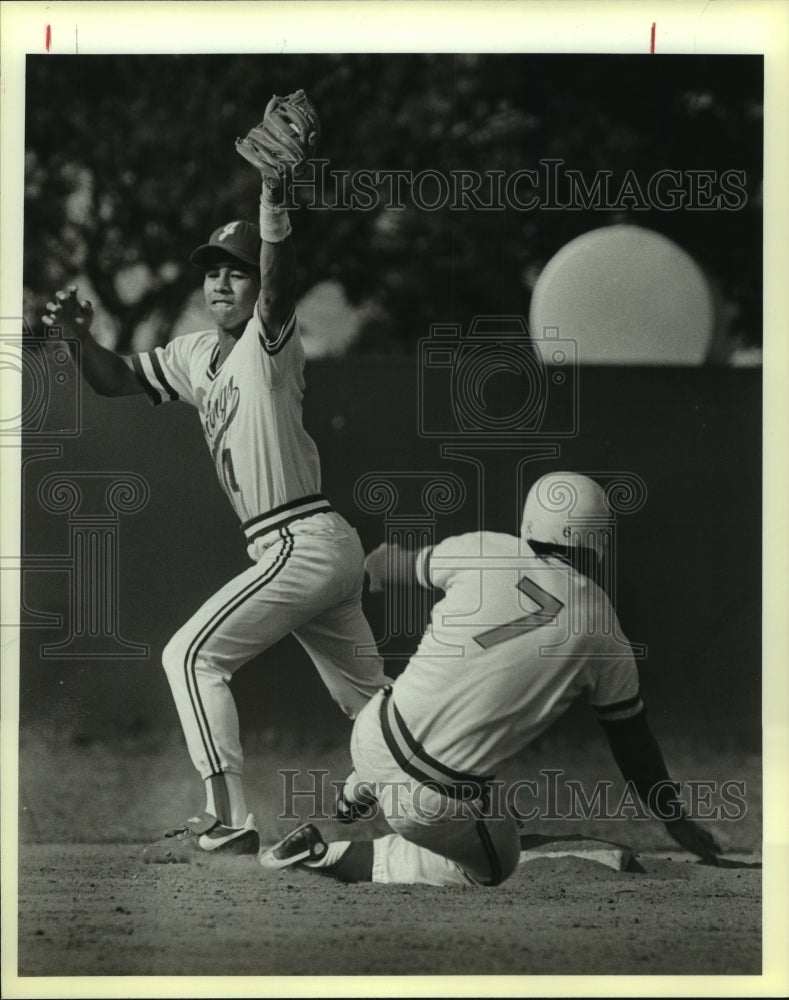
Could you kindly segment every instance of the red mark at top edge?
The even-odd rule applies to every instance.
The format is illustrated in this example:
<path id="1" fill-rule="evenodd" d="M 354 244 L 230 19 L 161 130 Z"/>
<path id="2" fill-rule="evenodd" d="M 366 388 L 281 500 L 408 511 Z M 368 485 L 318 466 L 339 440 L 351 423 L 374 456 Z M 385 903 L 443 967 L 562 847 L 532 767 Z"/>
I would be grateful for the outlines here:
<path id="1" fill-rule="evenodd" d="M 656 26 L 656 22 L 653 22 L 651 26 L 650 54 L 655 54 L 655 42 Z"/>
<path id="2" fill-rule="evenodd" d="M 49 52 L 51 48 L 51 25 L 47 24 L 45 34 L 45 47 L 47 52 Z"/>

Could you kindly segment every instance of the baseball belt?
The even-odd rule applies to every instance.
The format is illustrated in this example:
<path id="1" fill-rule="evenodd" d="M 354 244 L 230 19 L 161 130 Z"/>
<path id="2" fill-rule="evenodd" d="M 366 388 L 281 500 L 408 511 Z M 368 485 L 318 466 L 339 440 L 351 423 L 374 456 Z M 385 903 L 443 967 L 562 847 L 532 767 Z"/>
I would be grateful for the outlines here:
<path id="1" fill-rule="evenodd" d="M 448 767 L 430 755 L 409 730 L 394 702 L 391 685 L 384 688 L 380 709 L 380 719 L 384 740 L 394 759 L 404 772 L 421 783 L 452 799 L 468 800 L 483 799 L 487 797 L 488 787 L 493 778 L 460 772 Z"/>
<path id="2" fill-rule="evenodd" d="M 326 498 L 320 494 L 314 494 L 287 502 L 263 514 L 258 515 L 242 524 L 242 528 L 249 543 L 267 533 L 284 526 L 296 520 L 319 513 L 330 512 L 334 509 Z"/>

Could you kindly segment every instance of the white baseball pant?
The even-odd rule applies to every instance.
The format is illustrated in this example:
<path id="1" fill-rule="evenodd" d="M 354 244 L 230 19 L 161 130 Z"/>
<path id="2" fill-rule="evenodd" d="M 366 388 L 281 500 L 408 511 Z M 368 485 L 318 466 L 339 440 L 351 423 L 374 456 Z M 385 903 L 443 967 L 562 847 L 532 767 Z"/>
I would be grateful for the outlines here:
<path id="1" fill-rule="evenodd" d="M 222 587 L 175 634 L 164 650 L 163 661 L 192 761 L 203 779 L 226 772 L 241 773 L 243 761 L 236 706 L 228 684 L 237 669 L 290 632 L 294 634 L 311 658 L 333 698 L 352 719 L 387 681 L 373 635 L 361 607 L 364 553 L 357 532 L 338 514 L 330 511 L 303 518 L 260 537 L 249 548 L 255 564 Z M 366 647 L 366 655 L 359 655 L 359 647 Z"/>
<path id="2" fill-rule="evenodd" d="M 382 691 L 367 704 L 356 719 L 351 738 L 351 753 L 355 770 L 346 783 L 351 799 L 354 784 L 359 781 L 363 789 L 372 791 L 387 822 L 394 833 L 374 840 L 373 882 L 442 885 L 498 885 L 516 870 L 520 855 L 519 832 L 515 818 L 501 811 L 492 816 L 480 802 L 454 799 L 417 780 L 399 766 L 385 740 L 380 719 L 383 700 L 386 696 Z"/>

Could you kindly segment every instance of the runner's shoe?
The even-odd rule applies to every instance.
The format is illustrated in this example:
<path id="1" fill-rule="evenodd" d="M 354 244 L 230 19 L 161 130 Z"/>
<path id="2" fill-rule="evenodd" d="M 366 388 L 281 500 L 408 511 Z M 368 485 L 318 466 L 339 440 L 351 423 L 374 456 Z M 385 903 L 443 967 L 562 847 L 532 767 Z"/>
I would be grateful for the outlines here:
<path id="1" fill-rule="evenodd" d="M 318 829 L 313 824 L 303 824 L 292 831 L 284 838 L 272 847 L 261 853 L 259 859 L 261 866 L 267 869 L 276 869 L 289 867 L 301 863 L 318 860 L 326 854 L 327 846 Z"/>

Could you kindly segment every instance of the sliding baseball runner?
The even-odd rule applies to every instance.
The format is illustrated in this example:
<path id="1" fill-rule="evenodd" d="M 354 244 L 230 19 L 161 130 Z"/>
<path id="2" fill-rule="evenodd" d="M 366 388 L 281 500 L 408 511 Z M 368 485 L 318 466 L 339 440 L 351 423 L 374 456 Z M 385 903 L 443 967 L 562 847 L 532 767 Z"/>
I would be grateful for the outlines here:
<path id="1" fill-rule="evenodd" d="M 624 778 L 633 783 L 644 804 L 679 844 L 702 857 L 713 860 L 719 850 L 711 836 L 686 817 L 646 718 L 634 658 L 623 638 L 608 598 L 595 581 L 597 563 L 604 557 L 611 519 L 603 489 L 587 476 L 564 472 L 545 475 L 532 486 L 524 507 L 521 536 L 479 531 L 447 539 L 417 554 L 384 545 L 366 560 L 372 588 L 412 582 L 443 592 L 433 609 L 430 626 L 404 672 L 359 712 L 350 741 L 354 772 L 344 784 L 344 808 L 349 819 L 363 807 L 376 807 L 392 831 L 373 840 L 327 842 L 316 825 L 304 824 L 260 856 L 264 868 L 295 865 L 342 880 L 399 883 L 497 885 L 513 873 L 520 859 L 520 831 L 515 813 L 496 791 L 495 777 L 503 763 L 532 742 L 579 697 L 586 698 L 601 722 Z"/>

